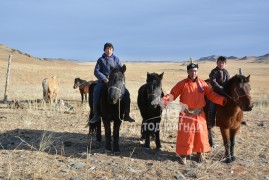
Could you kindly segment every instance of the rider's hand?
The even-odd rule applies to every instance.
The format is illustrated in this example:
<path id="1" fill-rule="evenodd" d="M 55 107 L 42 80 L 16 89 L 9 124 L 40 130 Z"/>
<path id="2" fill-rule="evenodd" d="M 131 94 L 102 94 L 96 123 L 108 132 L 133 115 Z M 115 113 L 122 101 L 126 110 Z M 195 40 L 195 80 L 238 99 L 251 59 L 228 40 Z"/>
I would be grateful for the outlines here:
<path id="1" fill-rule="evenodd" d="M 223 102 L 223 106 L 225 106 L 227 103 L 227 98 L 224 98 Z"/>
<path id="2" fill-rule="evenodd" d="M 107 79 L 105 79 L 103 80 L 105 84 L 108 84 L 109 80 Z"/>

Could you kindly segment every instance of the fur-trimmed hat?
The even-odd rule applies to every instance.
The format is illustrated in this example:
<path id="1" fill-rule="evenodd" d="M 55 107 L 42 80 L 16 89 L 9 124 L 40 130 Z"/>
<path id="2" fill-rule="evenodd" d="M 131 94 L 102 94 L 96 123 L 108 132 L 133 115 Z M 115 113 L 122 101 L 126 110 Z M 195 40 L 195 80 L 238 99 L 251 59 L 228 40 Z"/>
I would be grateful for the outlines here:
<path id="1" fill-rule="evenodd" d="M 192 68 L 197 68 L 198 70 L 198 64 L 193 63 L 192 58 L 190 58 L 190 62 L 187 66 L 187 70 L 191 69 Z"/>

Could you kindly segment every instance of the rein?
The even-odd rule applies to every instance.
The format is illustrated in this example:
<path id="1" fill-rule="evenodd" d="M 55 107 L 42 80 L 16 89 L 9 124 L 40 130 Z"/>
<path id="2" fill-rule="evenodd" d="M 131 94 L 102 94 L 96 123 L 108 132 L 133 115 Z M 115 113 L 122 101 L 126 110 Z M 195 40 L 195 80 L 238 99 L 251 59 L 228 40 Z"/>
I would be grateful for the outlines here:
<path id="1" fill-rule="evenodd" d="M 230 99 L 234 101 L 238 106 L 239 104 L 239 99 L 246 96 L 250 98 L 252 97 L 248 94 L 240 95 L 239 97 L 238 92 L 236 92 L 238 96 L 238 98 L 236 99 L 233 97 L 227 94 L 226 92 L 222 91 L 222 93 Z"/>
<path id="2" fill-rule="evenodd" d="M 148 94 L 148 96 L 159 96 L 155 93 L 150 93 L 152 94 Z"/>

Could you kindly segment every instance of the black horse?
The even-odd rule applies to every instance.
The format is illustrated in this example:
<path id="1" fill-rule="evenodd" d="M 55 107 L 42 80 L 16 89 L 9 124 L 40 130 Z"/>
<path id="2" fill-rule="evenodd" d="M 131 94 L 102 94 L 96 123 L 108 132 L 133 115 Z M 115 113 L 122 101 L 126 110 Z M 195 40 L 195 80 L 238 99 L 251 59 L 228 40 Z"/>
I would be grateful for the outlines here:
<path id="1" fill-rule="evenodd" d="M 113 134 L 113 152 L 120 152 L 119 145 L 119 133 L 121 122 L 124 112 L 124 106 L 123 99 L 125 91 L 125 78 L 124 74 L 126 70 L 126 66 L 124 65 L 121 67 L 116 67 L 111 70 L 109 77 L 109 81 L 108 85 L 102 91 L 100 96 L 99 111 L 104 125 L 105 131 L 106 147 L 105 147 L 107 151 L 112 151 L 111 144 L 111 122 L 114 121 Z M 89 123 L 89 135 L 95 131 L 96 131 L 96 137 L 97 141 L 101 141 L 101 121 L 94 123 Z M 90 112 L 89 121 L 93 116 L 92 108 L 93 106 L 93 91 L 95 84 L 92 84 L 89 88 L 89 104 L 91 109 Z"/>
<path id="2" fill-rule="evenodd" d="M 155 73 L 147 73 L 147 79 L 146 84 L 143 85 L 139 88 L 138 93 L 137 101 L 140 112 L 143 119 L 142 121 L 141 130 L 142 139 L 145 139 L 145 145 L 144 143 L 145 148 L 150 148 L 150 135 L 154 133 L 155 137 L 156 148 L 159 149 L 161 148 L 160 137 L 160 126 L 162 111 L 162 109 L 159 104 L 160 100 L 164 95 L 163 91 L 162 90 L 162 83 L 161 83 L 163 76 L 164 73 L 159 74 Z"/>

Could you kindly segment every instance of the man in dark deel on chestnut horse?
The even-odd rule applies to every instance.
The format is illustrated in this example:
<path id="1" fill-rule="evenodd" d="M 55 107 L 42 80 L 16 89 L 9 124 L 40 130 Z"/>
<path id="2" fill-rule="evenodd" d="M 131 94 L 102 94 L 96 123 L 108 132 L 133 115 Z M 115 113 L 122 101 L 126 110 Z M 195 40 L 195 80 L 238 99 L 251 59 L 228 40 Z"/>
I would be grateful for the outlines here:
<path id="1" fill-rule="evenodd" d="M 213 91 L 219 94 L 219 95 L 226 96 L 223 91 L 223 85 L 229 80 L 230 76 L 228 72 L 225 68 L 225 66 L 227 62 L 226 58 L 224 56 L 220 56 L 217 60 L 217 66 L 213 69 L 209 75 L 210 84 L 212 87 Z M 208 115 L 208 129 L 210 129 L 214 127 L 216 123 L 216 117 L 215 119 L 216 113 L 216 105 L 212 102 L 210 100 Z M 209 140 L 211 141 L 210 144 L 212 146 L 214 145 L 212 137 L 210 137 Z"/>
<path id="2" fill-rule="evenodd" d="M 108 83 L 109 82 L 108 77 L 112 68 L 119 66 L 122 66 L 120 61 L 118 57 L 113 54 L 114 48 L 112 44 L 107 42 L 104 46 L 104 52 L 102 56 L 98 59 L 95 67 L 94 74 L 97 78 L 98 82 L 94 88 L 93 97 L 93 111 L 94 115 L 92 119 L 91 118 L 90 123 L 94 123 L 99 121 L 100 120 L 100 116 L 98 110 L 98 105 L 100 97 L 100 94 L 102 90 Z M 136 121 L 129 116 L 130 110 L 130 95 L 128 90 L 126 88 L 123 100 L 125 109 L 124 112 L 124 116 L 123 120 L 125 121 L 134 122 Z"/>

